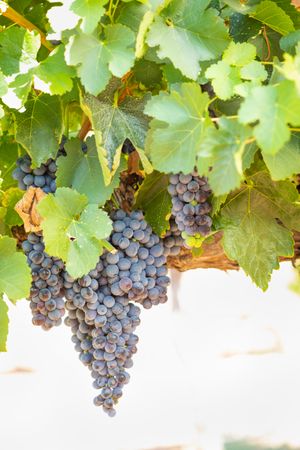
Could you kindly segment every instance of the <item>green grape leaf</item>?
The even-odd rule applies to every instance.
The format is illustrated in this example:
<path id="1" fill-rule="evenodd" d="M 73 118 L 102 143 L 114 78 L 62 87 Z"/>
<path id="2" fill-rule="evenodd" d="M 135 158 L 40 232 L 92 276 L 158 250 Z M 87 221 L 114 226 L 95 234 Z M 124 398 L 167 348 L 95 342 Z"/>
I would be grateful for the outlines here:
<path id="1" fill-rule="evenodd" d="M 286 35 L 291 32 L 295 30 L 293 22 L 283 9 L 278 6 L 274 1 L 266 0 L 259 3 L 254 11 L 249 16 L 257 20 L 266 25 L 275 31 L 282 35 Z"/>
<path id="2" fill-rule="evenodd" d="M 67 65 L 64 58 L 64 49 L 63 45 L 59 45 L 46 59 L 41 62 L 34 72 L 34 85 L 37 90 L 53 95 L 62 95 L 72 89 L 73 85 L 72 77 L 76 76 L 75 69 Z"/>
<path id="3" fill-rule="evenodd" d="M 139 59 L 135 64 L 132 70 L 134 75 L 135 80 L 139 83 L 141 83 L 146 87 L 151 89 L 156 87 L 162 83 L 162 77 L 163 75 L 161 66 L 151 61 L 148 61 L 144 59 Z"/>
<path id="4" fill-rule="evenodd" d="M 154 171 L 146 177 L 136 195 L 136 200 L 134 206 L 135 209 L 140 209 L 144 211 L 146 220 L 151 226 L 154 232 L 160 236 L 168 230 L 169 226 L 169 219 L 172 207 L 171 197 L 167 189 L 169 182 L 169 177 L 161 172 Z"/>
<path id="5" fill-rule="evenodd" d="M 296 89 L 292 82 L 285 80 L 275 86 L 264 86 L 254 87 L 241 106 L 239 112 L 239 118 L 240 122 L 245 124 L 259 121 L 259 124 L 254 127 L 254 135 L 258 144 L 264 153 L 273 155 L 276 154 L 289 139 L 291 134 L 287 123 L 295 126 L 300 125 L 300 104 Z"/>
<path id="6" fill-rule="evenodd" d="M 106 185 L 110 183 L 111 179 L 119 165 L 122 145 L 127 137 L 130 140 L 138 152 L 142 163 L 146 172 L 150 173 L 152 169 L 151 165 L 143 150 L 146 133 L 148 129 L 149 119 L 144 113 L 145 102 L 149 97 L 147 95 L 140 99 L 128 96 L 118 105 L 115 101 L 115 94 L 119 85 L 119 81 L 113 80 L 104 93 L 97 97 L 87 94 L 82 101 L 82 106 L 92 124 L 95 135 L 96 142 L 99 160 L 102 168 L 104 180 Z"/>
<path id="7" fill-rule="evenodd" d="M 3 298 L 2 294 L 0 294 L 0 352 L 5 352 L 7 351 L 6 344 L 8 334 L 9 322 L 8 311 L 8 307 Z"/>
<path id="8" fill-rule="evenodd" d="M 260 288 L 266 290 L 273 270 L 279 268 L 279 256 L 292 257 L 294 252 L 294 243 L 291 229 L 300 230 L 300 207 L 297 203 L 298 193 L 294 185 L 288 181 L 275 182 L 271 180 L 266 170 L 260 170 L 249 177 L 242 189 L 232 194 L 221 210 L 220 221 L 224 233 L 223 240 L 223 245 L 225 252 L 229 258 L 236 261 Z M 278 218 L 283 224 L 278 224 Z"/>
<path id="9" fill-rule="evenodd" d="M 230 24 L 230 34 L 235 42 L 244 42 L 258 34 L 261 28 L 261 23 L 250 17 L 239 13 L 235 13 L 231 15 L 229 20 Z"/>
<path id="10" fill-rule="evenodd" d="M 195 164 L 197 151 L 202 140 L 204 129 L 211 123 L 209 119 L 205 117 L 209 103 L 209 97 L 207 93 L 202 93 L 198 84 L 194 83 L 183 83 L 172 88 L 170 94 L 163 92 L 151 99 L 147 104 L 145 109 L 145 113 L 155 118 L 151 123 L 146 142 L 146 150 L 149 155 L 154 167 L 158 170 L 165 173 L 178 172 L 188 173 L 192 171 Z"/>
<path id="11" fill-rule="evenodd" d="M 199 154 L 203 153 L 209 156 L 210 165 L 212 165 L 212 169 L 208 172 L 209 183 L 215 195 L 220 196 L 228 193 L 232 190 L 239 187 L 243 177 L 243 155 L 247 141 L 251 135 L 251 128 L 242 126 L 236 122 L 222 117 L 219 122 L 219 129 L 213 127 L 208 130 L 200 148 Z M 198 170 L 201 174 L 201 165 L 199 164 Z"/>
<path id="12" fill-rule="evenodd" d="M 230 65 L 235 66 L 239 66 L 241 67 L 246 65 L 254 60 L 256 56 L 256 49 L 254 45 L 247 43 L 237 43 L 231 42 L 227 49 L 223 52 L 223 60 L 225 61 Z"/>
<path id="13" fill-rule="evenodd" d="M 26 73 L 31 69 L 38 65 L 36 58 L 38 50 L 40 46 L 40 35 L 33 31 L 31 32 L 19 27 L 13 27 L 6 29 L 0 33 L 0 67 L 4 75 L 12 75 L 22 73 L 22 74 Z"/>
<path id="14" fill-rule="evenodd" d="M 157 54 L 161 59 L 169 58 L 176 68 L 189 78 L 196 80 L 200 69 L 200 62 L 214 59 L 220 55 L 226 47 L 228 42 L 228 37 L 226 28 L 222 19 L 217 15 L 217 11 L 212 8 L 206 9 L 210 2 L 209 0 L 205 0 L 201 2 L 197 0 L 173 0 L 166 8 L 161 11 L 160 15 L 156 17 L 150 28 L 147 38 L 147 42 L 150 47 L 158 47 Z"/>
<path id="15" fill-rule="evenodd" d="M 263 156 L 265 162 L 270 172 L 271 176 L 273 180 L 280 180 L 288 178 L 295 174 L 300 173 L 300 134 L 293 134 L 289 142 L 284 145 L 275 155 L 272 155 L 264 153 Z"/>
<path id="16" fill-rule="evenodd" d="M 0 97 L 3 97 L 7 92 L 7 85 L 4 75 L 1 71 L 0 69 Z"/>
<path id="17" fill-rule="evenodd" d="M 243 80 L 248 80 L 253 82 L 252 84 L 258 85 L 267 78 L 268 74 L 263 65 L 257 61 L 254 60 L 256 56 L 256 49 L 254 45 L 247 43 L 237 43 L 231 42 L 229 46 L 224 52 L 222 61 L 220 61 L 210 66 L 205 73 L 205 77 L 212 80 L 212 85 L 217 96 L 222 100 L 226 100 L 230 98 L 235 94 L 243 95 L 244 89 L 251 89 L 251 83 L 244 83 Z"/>
<path id="18" fill-rule="evenodd" d="M 296 50 L 296 46 L 297 46 L 300 40 L 300 30 L 295 30 L 297 31 L 292 32 L 285 36 L 280 39 L 280 48 L 284 51 L 294 55 Z"/>
<path id="19" fill-rule="evenodd" d="M 5 190 L 17 185 L 17 183 L 12 177 L 12 173 L 16 166 L 16 161 L 18 157 L 18 145 L 14 142 L 8 142 L 1 139 L 0 142 L 0 169 L 1 177 L 3 178 L 2 189 Z"/>
<path id="20" fill-rule="evenodd" d="M 133 2 L 127 3 L 123 2 L 123 3 L 120 7 L 118 15 L 116 21 L 130 28 L 136 34 L 138 33 L 141 21 L 142 21 L 144 16 L 149 9 L 149 4 L 147 5 L 140 3 Z"/>
<path id="21" fill-rule="evenodd" d="M 278 67 L 279 72 L 283 73 L 286 78 L 294 82 L 296 87 L 298 91 L 298 95 L 300 96 L 300 43 L 298 43 L 295 50 L 295 56 L 290 55 L 286 53 L 285 55 L 284 53 L 284 60 L 283 65 Z"/>
<path id="22" fill-rule="evenodd" d="M 24 254 L 16 251 L 16 243 L 15 239 L 5 236 L 0 236 L 0 292 L 5 293 L 12 302 L 28 296 L 31 284 L 31 276 L 30 269 L 26 262 L 26 258 Z"/>
<path id="23" fill-rule="evenodd" d="M 111 221 L 106 212 L 98 208 L 98 204 L 89 204 L 87 197 L 69 188 L 58 188 L 55 195 L 49 194 L 39 202 L 37 208 L 43 219 L 41 226 L 43 230 L 43 234 L 45 243 L 45 248 L 47 253 L 60 258 L 66 263 L 66 270 L 75 278 L 83 276 L 96 266 L 103 249 L 103 240 L 109 236 L 112 229 Z"/>
<path id="24" fill-rule="evenodd" d="M 60 99 L 56 96 L 50 96 L 46 94 L 42 94 L 29 100 L 25 105 L 26 111 L 22 113 L 18 112 L 15 113 L 16 121 L 16 140 L 24 147 L 31 157 L 34 166 L 38 166 L 50 158 L 55 159 L 58 150 L 62 135 L 62 108 Z"/>
<path id="25" fill-rule="evenodd" d="M 235 91 L 235 87 L 241 83 L 239 71 L 237 67 L 232 67 L 225 61 L 219 61 L 219 62 L 211 66 L 206 70 L 205 75 L 207 78 L 212 80 L 212 85 L 216 94 L 220 99 L 225 100 L 229 99 L 233 96 Z"/>
<path id="26" fill-rule="evenodd" d="M 11 188 L 9 189 L 3 193 L 2 200 L 2 206 L 6 208 L 6 213 L 4 218 L 5 224 L 9 227 L 11 227 L 17 225 L 22 225 L 23 223 L 22 219 L 20 217 L 14 209 L 15 206 L 18 201 L 23 197 L 24 193 L 24 192 L 17 188 Z"/>
<path id="27" fill-rule="evenodd" d="M 59 158 L 57 163 L 58 167 L 57 174 L 57 187 L 71 187 L 80 193 L 85 194 L 91 203 L 95 203 L 101 206 L 110 198 L 114 190 L 119 184 L 120 171 L 125 170 L 125 163 L 120 165 L 110 184 L 107 186 L 105 185 L 102 171 L 99 161 L 94 137 L 89 137 L 86 142 L 87 146 L 87 153 L 83 153 L 80 140 L 76 139 L 70 140 L 64 145 L 67 152 L 67 156 L 63 158 Z"/>
<path id="28" fill-rule="evenodd" d="M 93 32 L 105 11 L 104 5 L 108 4 L 108 0 L 73 0 L 69 9 L 74 12 L 78 16 L 82 19 L 80 27 L 84 33 L 89 34 Z"/>
<path id="29" fill-rule="evenodd" d="M 134 46 L 134 34 L 130 29 L 123 25 L 119 24 L 107 25 L 105 29 L 105 40 L 101 41 L 94 36 L 81 33 L 71 37 L 66 49 L 66 60 L 68 64 L 76 66 L 77 72 L 85 88 L 90 94 L 97 95 L 104 90 L 113 74 L 117 77 L 121 77 L 132 67 L 135 58 L 133 44 Z"/>

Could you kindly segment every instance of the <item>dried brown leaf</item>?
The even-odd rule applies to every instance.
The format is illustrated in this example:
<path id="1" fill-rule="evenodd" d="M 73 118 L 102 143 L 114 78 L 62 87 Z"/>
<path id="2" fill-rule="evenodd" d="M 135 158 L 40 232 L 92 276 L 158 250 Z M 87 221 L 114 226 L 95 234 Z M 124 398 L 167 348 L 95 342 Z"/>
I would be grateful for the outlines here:
<path id="1" fill-rule="evenodd" d="M 24 223 L 24 227 L 26 232 L 37 232 L 41 230 L 41 226 L 40 226 L 42 219 L 37 210 L 36 207 L 40 200 L 47 195 L 39 188 L 30 187 L 26 192 L 20 201 L 16 204 L 15 209 L 16 211 L 22 219 Z"/>

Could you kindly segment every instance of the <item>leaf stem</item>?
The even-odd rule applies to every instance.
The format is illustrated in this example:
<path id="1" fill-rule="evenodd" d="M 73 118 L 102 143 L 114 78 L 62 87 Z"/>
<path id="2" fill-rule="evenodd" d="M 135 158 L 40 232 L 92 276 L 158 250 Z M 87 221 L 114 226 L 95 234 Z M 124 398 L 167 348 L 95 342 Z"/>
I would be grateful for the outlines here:
<path id="1" fill-rule="evenodd" d="M 30 31 L 37 31 L 41 37 L 41 41 L 42 45 L 50 51 L 52 51 L 54 47 L 52 45 L 49 41 L 47 41 L 45 34 L 36 26 L 16 11 L 6 3 L 4 1 L 0 1 L 0 14 L 9 19 L 20 26 Z"/>
<path id="2" fill-rule="evenodd" d="M 88 117 L 86 115 L 83 120 L 81 128 L 78 134 L 78 138 L 83 141 L 89 131 L 91 130 L 91 123 Z"/>

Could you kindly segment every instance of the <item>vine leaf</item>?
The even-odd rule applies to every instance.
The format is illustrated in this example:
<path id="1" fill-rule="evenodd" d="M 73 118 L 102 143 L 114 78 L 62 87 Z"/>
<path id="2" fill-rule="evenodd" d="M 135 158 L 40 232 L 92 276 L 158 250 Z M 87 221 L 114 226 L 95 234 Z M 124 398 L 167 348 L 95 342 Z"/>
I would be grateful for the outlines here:
<path id="1" fill-rule="evenodd" d="M 9 188 L 17 185 L 17 183 L 12 177 L 12 173 L 16 166 L 16 161 L 18 157 L 18 145 L 14 142 L 6 141 L 3 139 L 1 139 L 0 144 L 0 166 L 1 178 L 3 178 L 2 189 L 5 190 Z"/>
<path id="2" fill-rule="evenodd" d="M 264 68 L 262 64 L 255 60 L 256 56 L 256 48 L 254 45 L 247 43 L 237 43 L 231 42 L 229 46 L 224 52 L 222 60 L 212 65 L 206 70 L 205 75 L 207 78 L 212 80 L 212 85 L 217 96 L 222 100 L 226 100 L 230 98 L 235 94 L 240 94 L 245 85 L 244 80 L 250 80 L 252 85 L 258 85 L 268 77 L 268 73 Z M 249 82 L 246 81 L 247 88 L 249 89 Z"/>
<path id="3" fill-rule="evenodd" d="M 9 322 L 8 311 L 8 307 L 3 298 L 2 294 L 0 294 L 0 352 L 5 352 L 7 351 L 6 344 L 8 332 Z"/>
<path id="4" fill-rule="evenodd" d="M 154 171 L 146 177 L 136 195 L 136 198 L 134 206 L 135 209 L 142 209 L 145 213 L 145 219 L 151 226 L 154 232 L 160 236 L 169 228 L 169 219 L 172 207 L 171 197 L 167 189 L 169 182 L 169 176 L 157 171 Z"/>
<path id="5" fill-rule="evenodd" d="M 267 171 L 262 168 L 247 179 L 247 183 L 238 191 L 230 195 L 220 214 L 220 222 L 224 232 L 223 245 L 225 252 L 229 258 L 236 261 L 260 288 L 266 290 L 273 270 L 279 268 L 279 256 L 293 257 L 294 248 L 293 236 L 291 230 L 300 230 L 300 207 L 298 203 L 298 193 L 294 185 L 288 181 L 275 182 L 271 180 Z"/>
<path id="6" fill-rule="evenodd" d="M 0 236 L 0 293 L 5 293 L 12 302 L 28 296 L 31 284 L 31 276 L 30 269 L 26 262 L 26 258 L 24 254 L 16 251 L 16 242 L 14 239 L 7 236 Z"/>
<path id="7" fill-rule="evenodd" d="M 222 117 L 219 122 L 219 129 L 213 127 L 208 129 L 199 151 L 199 155 L 203 154 L 209 158 L 209 164 L 212 168 L 208 173 L 209 182 L 215 196 L 221 196 L 228 193 L 232 190 L 239 187 L 243 177 L 243 156 L 247 140 L 251 135 L 251 128 L 242 126 L 237 122 Z M 203 161 L 200 157 L 198 165 L 199 173 L 202 173 L 202 167 Z"/>
<path id="8" fill-rule="evenodd" d="M 82 194 L 86 195 L 91 203 L 96 203 L 100 206 L 104 205 L 106 201 L 110 198 L 114 190 L 118 185 L 120 172 L 125 169 L 125 164 L 121 163 L 109 186 L 105 186 L 103 174 L 99 161 L 94 137 L 89 137 L 86 142 L 87 146 L 87 153 L 82 152 L 81 143 L 79 139 L 72 139 L 64 146 L 67 152 L 67 156 L 63 158 L 59 158 L 57 163 L 58 167 L 57 174 L 57 186 L 60 187 L 64 186 L 73 188 Z"/>
<path id="9" fill-rule="evenodd" d="M 43 219 L 41 226 L 43 231 L 46 252 L 54 256 L 61 258 L 66 264 L 66 269 L 74 278 L 78 278 L 86 274 L 95 267 L 102 252 L 104 243 L 103 240 L 109 236 L 112 229 L 112 225 L 107 213 L 98 208 L 98 204 L 89 204 L 87 197 L 69 188 L 58 188 L 55 195 L 49 194 L 38 204 L 37 208 Z"/>
<path id="10" fill-rule="evenodd" d="M 155 118 L 151 123 L 146 143 L 146 150 L 149 155 L 154 167 L 158 170 L 165 173 L 178 172 L 188 173 L 192 171 L 195 165 L 196 157 L 199 147 L 203 138 L 204 131 L 207 126 L 211 125 L 211 121 L 205 117 L 209 103 L 209 97 L 207 93 L 202 93 L 199 84 L 192 83 L 183 83 L 172 87 L 170 94 L 163 92 L 149 100 L 145 108 L 145 113 Z"/>
<path id="11" fill-rule="evenodd" d="M 55 159 L 62 136 L 62 108 L 60 99 L 56 96 L 50 96 L 46 94 L 42 94 L 29 100 L 25 105 L 26 111 L 22 113 L 18 112 L 15 113 L 16 121 L 16 139 L 26 150 L 31 157 L 34 166 L 39 166 L 50 158 Z"/>
<path id="12" fill-rule="evenodd" d="M 266 25 L 270 28 L 279 33 L 285 35 L 295 30 L 293 22 L 289 16 L 285 11 L 274 2 L 269 0 L 266 0 L 259 3 L 256 8 L 255 11 L 250 14 L 250 16 Z"/>
<path id="13" fill-rule="evenodd" d="M 40 45 L 40 36 L 34 31 L 31 32 L 22 28 L 16 27 L 6 29 L 0 33 L 0 67 L 4 75 L 9 76 L 17 74 L 24 74 L 38 65 L 36 58 Z"/>
<path id="14" fill-rule="evenodd" d="M 95 36 L 82 33 L 71 37 L 67 46 L 65 56 L 68 64 L 76 66 L 77 73 L 81 80 L 84 87 L 90 94 L 97 95 L 104 90 L 112 75 L 118 77 L 122 77 L 132 67 L 135 58 L 134 47 L 134 43 L 135 37 L 133 32 L 126 26 L 119 24 L 107 25 L 104 32 L 105 36 L 104 41 L 98 40 Z"/>
<path id="15" fill-rule="evenodd" d="M 212 8 L 206 9 L 210 2 L 209 0 L 200 1 L 196 0 L 174 0 L 156 17 L 150 28 L 147 38 L 147 42 L 150 47 L 158 47 L 157 54 L 161 59 L 169 58 L 176 68 L 180 69 L 183 74 L 189 78 L 196 80 L 200 69 L 199 62 L 214 59 L 220 55 L 226 47 L 228 42 L 228 37 L 226 28 L 222 19 L 217 16 L 217 11 Z"/>
<path id="16" fill-rule="evenodd" d="M 291 81 L 284 80 L 276 86 L 264 86 L 254 87 L 241 106 L 239 113 L 239 118 L 240 122 L 245 124 L 259 121 L 258 125 L 254 126 L 254 134 L 258 144 L 264 153 L 273 155 L 277 153 L 290 138 L 291 133 L 287 123 L 296 126 L 300 125 L 300 104 L 295 86 Z M 285 107 L 288 103 L 289 107 Z"/>
<path id="17" fill-rule="evenodd" d="M 293 134 L 289 142 L 284 145 L 275 155 L 271 155 L 264 153 L 263 157 L 266 164 L 270 172 L 271 176 L 273 180 L 280 180 L 288 178 L 296 174 L 300 173 L 300 138 L 299 134 Z"/>
<path id="18" fill-rule="evenodd" d="M 3 193 L 2 200 L 2 206 L 6 209 L 6 213 L 4 218 L 5 224 L 9 227 L 15 226 L 16 225 L 20 226 L 23 222 L 20 217 L 16 212 L 14 208 L 15 208 L 16 203 L 23 197 L 24 192 L 17 188 L 12 187 Z"/>
<path id="19" fill-rule="evenodd" d="M 40 64 L 34 71 L 34 85 L 37 90 L 54 95 L 61 95 L 71 90 L 73 85 L 72 77 L 76 77 L 76 73 L 75 69 L 67 65 L 64 58 L 64 45 L 58 45 L 60 46 L 56 49 L 44 60 Z"/>
<path id="20" fill-rule="evenodd" d="M 120 163 L 121 148 L 126 138 L 130 140 L 138 152 L 142 163 L 147 174 L 152 171 L 152 167 L 144 152 L 145 138 L 148 129 L 149 119 L 144 113 L 145 103 L 149 97 L 147 95 L 140 99 L 128 96 L 118 105 L 115 101 L 115 93 L 120 85 L 117 80 L 113 80 L 105 91 L 101 95 L 97 97 L 87 94 L 82 101 L 82 106 L 92 124 L 95 135 L 96 142 L 99 160 L 101 165 L 105 184 L 109 184 Z"/>
<path id="21" fill-rule="evenodd" d="M 47 14 L 52 30 L 56 32 L 56 37 L 60 39 L 62 31 L 75 28 L 80 20 L 80 27 L 84 33 L 90 34 L 94 31 L 98 23 L 105 11 L 104 5 L 109 1 L 107 0 L 65 0 L 62 5 L 56 6 L 50 9 Z"/>
<path id="22" fill-rule="evenodd" d="M 88 34 L 93 32 L 97 25 L 100 19 L 103 15 L 105 11 L 104 5 L 108 3 L 108 0 L 73 0 L 69 9 L 74 12 L 78 17 L 82 19 L 80 26 L 83 32 Z"/>
<path id="23" fill-rule="evenodd" d="M 299 41 L 295 49 L 295 53 L 296 53 L 294 57 L 292 55 L 286 54 L 284 56 L 284 62 L 282 66 L 278 67 L 278 70 L 282 73 L 283 73 L 286 78 L 294 82 L 298 92 L 298 95 L 300 95 L 300 46 Z"/>

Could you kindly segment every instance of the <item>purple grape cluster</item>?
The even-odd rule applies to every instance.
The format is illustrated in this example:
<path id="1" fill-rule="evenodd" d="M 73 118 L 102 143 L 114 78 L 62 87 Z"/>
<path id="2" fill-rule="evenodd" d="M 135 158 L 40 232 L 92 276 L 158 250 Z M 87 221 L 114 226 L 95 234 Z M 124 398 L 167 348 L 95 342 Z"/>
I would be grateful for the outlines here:
<path id="1" fill-rule="evenodd" d="M 163 241 L 164 249 L 164 254 L 166 257 L 171 256 L 176 256 L 180 254 L 181 249 L 184 245 L 184 239 L 182 238 L 180 230 L 179 230 L 174 218 L 172 216 L 170 219 L 170 226 L 162 240 Z"/>
<path id="2" fill-rule="evenodd" d="M 57 258 L 51 257 L 44 251 L 45 247 L 43 241 L 42 236 L 35 233 L 30 233 L 27 238 L 22 244 L 23 251 L 27 257 L 27 262 L 31 269 L 32 279 L 32 284 L 30 292 L 30 306 L 33 317 L 32 321 L 34 325 L 41 326 L 45 331 L 61 324 L 65 309 L 63 295 L 63 283 L 62 272 L 64 268 L 63 262 Z"/>
<path id="3" fill-rule="evenodd" d="M 105 253 L 100 259 L 95 269 L 89 272 L 89 274 L 79 279 L 75 280 L 66 273 L 64 275 L 64 281 L 66 301 L 66 308 L 69 312 L 65 322 L 71 328 L 73 341 L 75 345 L 75 350 L 79 352 L 80 361 L 89 368 L 94 379 L 93 386 L 101 392 L 94 398 L 94 404 L 101 407 L 112 418 L 116 412 L 114 407 L 123 393 L 123 388 L 129 381 L 129 375 L 127 371 L 133 365 L 132 356 L 136 353 L 138 338 L 133 332 L 140 323 L 140 308 L 129 302 L 128 295 L 117 296 L 112 294 L 111 285 L 108 281 L 104 282 L 104 262 L 112 253 Z"/>
<path id="4" fill-rule="evenodd" d="M 27 190 L 30 186 L 40 188 L 46 193 L 54 193 L 56 189 L 56 172 L 57 168 L 56 163 L 53 159 L 49 159 L 43 164 L 38 168 L 32 169 L 31 164 L 31 157 L 27 154 L 17 160 L 17 167 L 13 173 L 13 178 L 18 181 L 18 185 L 21 190 Z"/>
<path id="5" fill-rule="evenodd" d="M 196 170 L 193 173 L 186 175 L 182 173 L 170 175 L 170 182 L 168 190 L 172 198 L 172 214 L 179 229 L 188 247 L 197 247 L 201 245 L 204 236 L 207 236 L 211 230 L 212 220 L 209 214 L 211 210 L 211 206 L 208 200 L 211 190 L 205 177 L 199 177 Z"/>
<path id="6" fill-rule="evenodd" d="M 142 212 L 137 210 L 128 214 L 119 209 L 112 214 L 113 226 L 113 231 L 110 237 L 110 241 L 117 251 L 114 254 L 110 253 L 105 256 L 103 261 L 104 265 L 103 280 L 107 280 L 111 286 L 112 295 L 127 295 L 129 300 L 140 303 L 145 308 L 149 310 L 152 306 L 167 302 L 167 290 L 170 280 L 167 274 L 166 258 L 162 241 L 152 230 L 145 220 Z"/>

